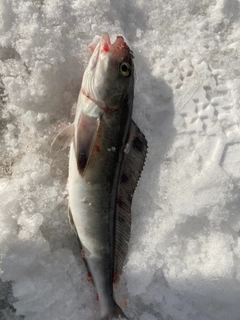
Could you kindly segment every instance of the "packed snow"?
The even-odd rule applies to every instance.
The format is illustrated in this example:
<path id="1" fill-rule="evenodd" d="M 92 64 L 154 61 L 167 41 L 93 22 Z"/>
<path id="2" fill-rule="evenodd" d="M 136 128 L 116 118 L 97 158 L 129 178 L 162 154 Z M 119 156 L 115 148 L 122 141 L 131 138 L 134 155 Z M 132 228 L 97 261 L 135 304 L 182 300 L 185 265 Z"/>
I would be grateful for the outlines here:
<path id="1" fill-rule="evenodd" d="M 73 120 L 72 105 L 76 102 L 84 69 L 90 56 L 88 46 L 95 36 L 108 32 L 113 41 L 118 34 L 123 35 L 133 52 L 136 72 L 134 110 L 133 118 L 147 138 L 149 146 L 147 160 L 133 200 L 132 213 L 132 230 L 129 251 L 120 284 L 116 290 L 116 298 L 130 320 L 240 320 L 240 152 L 240 0 L 154 0 L 150 1 L 136 0 L 68 0 L 1 0 L 0 7 L 0 186 L 0 320 L 93 320 L 97 312 L 94 288 L 87 281 L 87 274 L 80 254 L 77 240 L 69 225 L 67 216 L 68 198 L 67 187 L 68 165 L 68 150 L 58 153 L 51 152 L 50 145 L 57 133 Z"/>

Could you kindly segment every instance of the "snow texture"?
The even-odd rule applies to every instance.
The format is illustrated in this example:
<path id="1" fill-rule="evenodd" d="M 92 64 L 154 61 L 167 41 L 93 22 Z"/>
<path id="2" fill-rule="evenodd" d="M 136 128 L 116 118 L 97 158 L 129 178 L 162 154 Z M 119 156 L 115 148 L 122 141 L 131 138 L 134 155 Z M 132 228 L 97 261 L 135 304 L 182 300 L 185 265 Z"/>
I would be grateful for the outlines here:
<path id="1" fill-rule="evenodd" d="M 0 319 L 7 320 L 93 320 L 97 311 L 94 290 L 88 282 L 85 268 L 80 256 L 78 244 L 67 220 L 67 191 L 68 150 L 57 154 L 50 151 L 50 145 L 60 128 L 72 121 L 71 108 L 78 96 L 82 75 L 90 54 L 87 47 L 95 36 L 107 31 L 113 39 L 119 34 L 123 35 L 135 55 L 136 80 L 135 85 L 134 120 L 145 134 L 149 144 L 148 158 L 133 200 L 132 217 L 132 233 L 129 251 L 121 281 L 116 293 L 118 304 L 125 305 L 124 312 L 132 320 L 240 320 L 240 314 L 240 135 L 240 4 L 238 0 L 154 0 L 150 1 L 136 0 L 67 0 L 0 0 L 0 195 Z"/>

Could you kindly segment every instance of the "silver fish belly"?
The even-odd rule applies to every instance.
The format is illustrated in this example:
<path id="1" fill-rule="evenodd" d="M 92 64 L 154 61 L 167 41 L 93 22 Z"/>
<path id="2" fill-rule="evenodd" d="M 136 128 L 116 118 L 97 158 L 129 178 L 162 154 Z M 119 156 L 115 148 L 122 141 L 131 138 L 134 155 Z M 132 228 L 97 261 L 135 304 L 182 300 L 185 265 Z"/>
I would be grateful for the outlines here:
<path id="1" fill-rule="evenodd" d="M 70 144 L 69 175 L 69 219 L 79 239 L 82 250 L 82 256 L 97 292 L 100 305 L 100 318 L 106 320 L 117 318 L 128 319 L 115 301 L 113 291 L 114 276 L 121 273 L 128 246 L 128 242 L 130 237 L 132 196 L 144 164 L 147 150 L 147 144 L 146 139 L 132 119 L 132 113 L 134 82 L 134 69 L 132 52 L 124 41 L 123 37 L 119 36 L 114 43 L 110 42 L 109 36 L 105 33 L 95 47 L 91 47 L 92 55 L 83 77 L 74 123 L 62 130 L 53 142 L 53 149 L 63 149 Z"/>

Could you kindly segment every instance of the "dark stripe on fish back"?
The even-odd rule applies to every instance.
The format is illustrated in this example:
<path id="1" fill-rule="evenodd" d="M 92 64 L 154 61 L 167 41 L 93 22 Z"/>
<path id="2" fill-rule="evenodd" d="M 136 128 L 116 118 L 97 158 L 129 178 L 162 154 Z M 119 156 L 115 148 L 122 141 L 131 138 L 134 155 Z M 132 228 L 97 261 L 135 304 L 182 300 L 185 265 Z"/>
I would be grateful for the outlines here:
<path id="1" fill-rule="evenodd" d="M 142 152 L 144 148 L 144 143 L 139 137 L 135 137 L 132 143 L 132 147 L 138 151 L 138 152 Z"/>

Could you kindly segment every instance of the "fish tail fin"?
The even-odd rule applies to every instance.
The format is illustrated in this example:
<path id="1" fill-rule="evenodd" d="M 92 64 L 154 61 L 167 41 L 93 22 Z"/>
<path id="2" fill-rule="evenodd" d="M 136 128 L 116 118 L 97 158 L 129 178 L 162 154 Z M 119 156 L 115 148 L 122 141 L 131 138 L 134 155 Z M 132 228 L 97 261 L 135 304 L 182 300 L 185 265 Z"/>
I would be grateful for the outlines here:
<path id="1" fill-rule="evenodd" d="M 102 320 L 129 320 L 124 313 L 120 307 L 118 306 L 116 302 L 115 301 L 111 312 L 112 313 L 110 313 L 106 316 L 104 316 L 104 317 L 100 319 Z"/>

